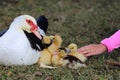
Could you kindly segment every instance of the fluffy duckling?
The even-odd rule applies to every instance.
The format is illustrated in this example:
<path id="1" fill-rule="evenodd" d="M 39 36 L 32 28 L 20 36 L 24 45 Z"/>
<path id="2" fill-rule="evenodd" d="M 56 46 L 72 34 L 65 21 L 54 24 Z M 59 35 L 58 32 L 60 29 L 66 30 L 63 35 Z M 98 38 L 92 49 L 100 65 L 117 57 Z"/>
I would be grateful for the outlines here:
<path id="1" fill-rule="evenodd" d="M 71 52 L 61 60 L 62 66 L 68 67 L 68 68 L 72 69 L 76 69 L 80 67 L 86 67 L 85 61 L 88 59 L 83 55 L 77 52 L 77 45 L 73 43 L 69 45 L 68 48 L 68 50 L 69 48 Z"/>
<path id="2" fill-rule="evenodd" d="M 79 60 L 82 60 L 80 61 L 84 63 L 87 59 L 88 58 L 84 56 L 84 55 L 77 52 L 77 45 L 73 43 L 72 42 L 69 46 L 68 44 L 68 47 L 71 51 L 70 55 L 77 57 Z"/>
<path id="3" fill-rule="evenodd" d="M 80 67 L 86 67 L 86 65 L 82 62 L 80 61 L 82 60 L 80 60 L 74 56 L 73 56 L 68 53 L 70 53 L 70 49 L 66 48 L 61 48 L 58 50 L 58 54 L 57 55 L 53 55 L 52 58 L 52 62 L 53 66 L 57 66 L 58 68 L 58 66 L 67 67 L 71 69 L 76 69 Z"/>
<path id="4" fill-rule="evenodd" d="M 57 35 L 56 34 L 53 38 L 53 41 L 55 45 L 59 48 L 60 48 L 62 43 L 62 39 L 61 36 Z"/>
<path id="5" fill-rule="evenodd" d="M 40 67 L 49 68 L 57 68 L 55 67 L 49 66 L 47 65 L 51 65 L 52 60 L 51 62 L 52 58 L 52 56 L 56 53 L 58 49 L 61 45 L 62 43 L 62 38 L 58 35 L 54 35 L 56 36 L 44 36 L 42 42 L 45 46 L 46 43 L 47 47 L 46 49 L 45 47 L 45 49 L 41 51 L 41 56 L 38 62 L 39 65 L 40 63 Z M 49 45 L 49 46 L 48 47 L 48 45 Z"/>
<path id="6" fill-rule="evenodd" d="M 56 68 L 51 66 L 50 67 L 51 63 L 52 55 L 49 49 L 54 49 L 49 47 L 52 47 L 51 46 L 51 45 L 47 48 L 43 49 L 41 52 L 41 56 L 39 60 L 38 61 L 38 65 L 39 63 L 40 67 L 47 68 Z M 48 36 L 44 36 L 42 40 L 43 43 L 46 44 L 51 44 L 51 41 L 50 37 Z"/>
<path id="7" fill-rule="evenodd" d="M 67 49 L 65 48 L 60 48 L 55 52 L 57 53 L 52 56 L 52 65 L 55 66 L 62 66 L 63 64 L 62 60 L 64 56 L 65 57 L 68 53 L 67 54 Z"/>
<path id="8" fill-rule="evenodd" d="M 60 48 L 62 43 L 62 39 L 61 36 L 57 35 L 53 36 L 49 36 L 52 41 L 52 45 L 51 43 L 50 47 L 48 47 L 49 51 L 53 54 L 57 52 L 55 51 L 59 50 L 57 49 Z"/>

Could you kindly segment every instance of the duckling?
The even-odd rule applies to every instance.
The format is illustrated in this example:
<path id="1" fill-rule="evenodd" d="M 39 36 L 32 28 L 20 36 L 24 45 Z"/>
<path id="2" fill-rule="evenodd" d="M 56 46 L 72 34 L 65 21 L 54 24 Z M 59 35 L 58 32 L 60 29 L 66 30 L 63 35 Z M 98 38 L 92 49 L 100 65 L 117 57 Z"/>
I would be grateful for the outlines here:
<path id="1" fill-rule="evenodd" d="M 84 63 L 87 59 L 88 58 L 84 56 L 84 55 L 77 52 L 77 45 L 74 43 L 70 43 L 72 44 L 68 45 L 68 47 L 71 51 L 70 55 L 75 56 L 76 57 Z"/>
<path id="2" fill-rule="evenodd" d="M 41 52 L 41 56 L 38 61 L 38 65 L 39 63 L 40 67 L 47 68 L 57 68 L 55 67 L 50 66 L 51 64 L 52 55 L 50 51 L 50 49 L 54 49 L 52 48 L 51 47 L 52 44 L 51 43 L 51 40 L 49 36 L 43 36 L 42 42 L 45 44 L 51 44 L 49 47 L 48 45 L 48 48 L 43 49 Z"/>
<path id="3" fill-rule="evenodd" d="M 71 52 L 66 56 L 62 59 L 61 64 L 62 62 L 62 66 L 67 67 L 71 69 L 76 69 L 80 67 L 86 67 L 85 61 L 88 59 L 83 55 L 77 52 L 77 45 L 73 43 L 72 43 L 68 46 L 68 50 L 69 48 Z"/>
<path id="4" fill-rule="evenodd" d="M 55 52 L 57 53 L 52 56 L 52 65 L 55 66 L 62 66 L 63 65 L 62 58 L 66 56 L 67 55 L 66 50 L 66 48 L 60 48 Z"/>
<path id="5" fill-rule="evenodd" d="M 53 39 L 54 44 L 59 48 L 60 48 L 63 41 L 60 35 L 55 35 Z"/>
<path id="6" fill-rule="evenodd" d="M 69 52 L 70 54 L 70 49 L 66 48 L 59 48 L 58 53 L 58 54 L 53 56 L 52 58 L 52 62 L 53 66 L 55 66 L 59 67 L 57 66 L 62 67 L 67 67 L 71 69 L 76 69 L 80 67 L 86 67 L 86 65 L 82 62 L 80 61 L 82 60 L 80 60 L 74 56 L 70 55 Z"/>
<path id="7" fill-rule="evenodd" d="M 48 47 L 49 51 L 53 54 L 56 53 L 57 49 L 61 47 L 62 42 L 62 38 L 58 35 L 54 35 L 56 36 L 49 36 L 52 41 L 52 45 L 51 43 L 50 47 Z"/>
<path id="8" fill-rule="evenodd" d="M 57 68 L 55 67 L 49 66 L 47 65 L 51 65 L 52 61 L 52 56 L 56 53 L 57 49 L 61 46 L 62 42 L 62 38 L 58 35 L 54 35 L 56 36 L 43 36 L 42 43 L 45 44 L 49 44 L 47 45 L 48 47 L 43 50 L 41 52 L 41 56 L 38 62 L 39 65 L 40 63 L 40 67 L 49 68 Z M 52 43 L 51 44 L 51 42 L 52 42 Z M 48 46 L 48 45 L 49 45 L 50 46 Z"/>

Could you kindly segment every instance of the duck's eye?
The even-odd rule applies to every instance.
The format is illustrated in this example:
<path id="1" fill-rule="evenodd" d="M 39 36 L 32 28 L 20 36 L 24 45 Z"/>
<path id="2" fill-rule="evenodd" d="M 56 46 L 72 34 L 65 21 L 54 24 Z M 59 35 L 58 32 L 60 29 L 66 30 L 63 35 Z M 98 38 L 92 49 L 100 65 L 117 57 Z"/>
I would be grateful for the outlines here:
<path id="1" fill-rule="evenodd" d="M 27 20 L 25 21 L 29 24 L 30 24 L 34 23 L 30 20 Z"/>
<path id="2" fill-rule="evenodd" d="M 31 27 L 30 30 L 35 30 L 39 27 L 35 25 L 32 20 L 26 19 L 27 24 Z"/>

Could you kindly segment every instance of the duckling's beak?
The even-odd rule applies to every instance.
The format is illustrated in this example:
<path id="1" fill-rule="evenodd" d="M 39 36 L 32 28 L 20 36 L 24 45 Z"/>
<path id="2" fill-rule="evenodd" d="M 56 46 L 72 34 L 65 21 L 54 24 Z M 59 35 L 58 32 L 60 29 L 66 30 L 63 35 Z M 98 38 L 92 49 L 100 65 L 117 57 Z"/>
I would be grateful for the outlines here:
<path id="1" fill-rule="evenodd" d="M 68 48 L 65 48 L 66 52 L 69 53 L 72 51 Z"/>

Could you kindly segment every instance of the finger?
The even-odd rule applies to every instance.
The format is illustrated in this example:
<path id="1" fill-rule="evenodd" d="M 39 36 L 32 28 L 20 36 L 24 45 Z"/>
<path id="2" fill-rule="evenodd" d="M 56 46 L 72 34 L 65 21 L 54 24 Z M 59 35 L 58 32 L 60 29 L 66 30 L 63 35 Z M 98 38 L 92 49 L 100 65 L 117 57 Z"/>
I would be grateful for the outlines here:
<path id="1" fill-rule="evenodd" d="M 78 52 L 81 52 L 89 50 L 89 48 L 87 47 L 82 47 L 78 49 Z"/>
<path id="2" fill-rule="evenodd" d="M 89 57 L 93 55 L 92 53 L 88 53 L 84 55 L 87 57 Z"/>
<path id="3" fill-rule="evenodd" d="M 82 51 L 81 54 L 88 55 L 86 54 L 92 53 L 92 50 L 84 50 L 86 51 Z"/>
<path id="4" fill-rule="evenodd" d="M 83 51 L 80 49 L 76 50 L 80 53 Z"/>

